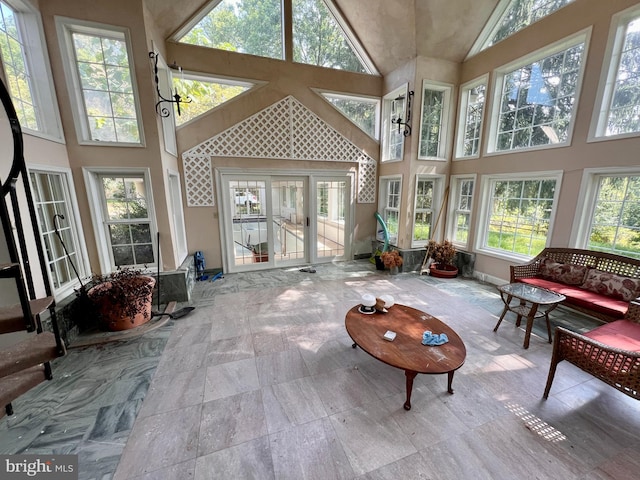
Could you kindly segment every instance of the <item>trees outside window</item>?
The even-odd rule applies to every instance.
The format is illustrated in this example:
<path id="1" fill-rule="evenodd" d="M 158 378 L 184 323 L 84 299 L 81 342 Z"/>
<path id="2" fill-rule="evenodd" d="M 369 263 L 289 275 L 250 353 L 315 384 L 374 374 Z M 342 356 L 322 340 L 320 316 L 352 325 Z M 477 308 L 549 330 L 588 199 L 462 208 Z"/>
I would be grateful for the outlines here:
<path id="1" fill-rule="evenodd" d="M 640 175 L 602 175 L 597 178 L 597 189 L 593 214 L 588 235 L 587 247 L 594 250 L 603 251 L 628 256 L 635 258 L 640 258 Z"/>
<path id="2" fill-rule="evenodd" d="M 104 215 L 108 241 L 111 251 L 112 260 L 115 267 L 138 265 L 152 265 L 155 261 L 152 238 L 151 221 L 148 208 L 147 193 L 144 176 L 115 176 L 106 174 L 99 176 L 102 188 Z"/>
<path id="3" fill-rule="evenodd" d="M 595 114 L 590 134 L 590 138 L 608 138 L 618 136 L 636 136 L 640 131 L 640 78 L 638 74 L 640 67 L 640 8 L 637 5 L 618 14 L 613 17 L 611 29 L 612 38 L 609 43 L 609 49 L 605 58 L 605 64 L 609 66 L 608 71 L 602 81 L 598 93 L 600 108 Z"/>
<path id="4" fill-rule="evenodd" d="M 447 140 L 450 105 L 450 101 L 452 86 L 429 83 L 425 81 L 423 86 L 422 101 L 422 107 L 420 127 L 419 149 L 418 158 L 423 159 L 431 158 L 440 159 L 446 159 L 446 154 Z"/>
<path id="5" fill-rule="evenodd" d="M 68 19 L 57 17 L 56 21 L 65 60 L 65 69 L 74 110 L 74 119 L 81 143 L 88 143 L 95 145 L 101 143 L 142 144 L 142 128 L 140 120 L 135 78 L 130 61 L 128 30 L 119 28 L 104 26 L 87 22 L 73 23 Z"/>
<path id="6" fill-rule="evenodd" d="M 452 242 L 466 248 L 468 245 L 471 220 L 471 213 L 473 202 L 473 197 L 475 182 L 474 178 L 459 177 L 452 180 L 452 197 L 455 204 L 453 212 L 452 222 L 453 228 L 450 228 L 450 237 Z"/>
<path id="7" fill-rule="evenodd" d="M 573 2 L 575 0 L 500 0 L 493 13 L 470 51 L 470 55 L 474 55 L 479 52 L 503 40 L 547 16 L 552 14 L 561 8 Z"/>
<path id="8" fill-rule="evenodd" d="M 460 105 L 458 123 L 458 134 L 456 150 L 456 158 L 474 158 L 479 156 L 483 122 L 484 110 L 486 98 L 487 75 L 480 79 L 461 86 Z"/>
<path id="9" fill-rule="evenodd" d="M 393 244 L 397 244 L 401 195 L 401 177 L 388 177 L 386 178 L 381 178 L 380 185 L 380 206 L 379 210 L 383 219 L 386 224 L 389 236 L 389 242 Z M 380 230 L 378 231 L 377 240 L 383 240 Z"/>
<path id="10" fill-rule="evenodd" d="M 485 233 L 482 248 L 497 252 L 510 253 L 526 257 L 534 256 L 544 249 L 546 245 L 555 204 L 555 195 L 558 178 L 554 176 L 536 176 L 535 178 L 497 177 L 489 179 L 485 193 L 485 197 L 487 213 L 484 227 Z"/>
<path id="11" fill-rule="evenodd" d="M 184 74 L 185 75 L 173 77 L 173 85 L 175 89 L 182 97 L 191 99 L 191 102 L 186 102 L 181 104 L 181 115 L 177 115 L 177 107 L 174 107 L 176 113 L 175 117 L 176 125 L 181 125 L 228 101 L 253 87 L 254 84 L 247 82 L 211 78 L 200 76 Z"/>
<path id="12" fill-rule="evenodd" d="M 380 100 L 366 97 L 324 92 L 320 94 L 331 104 L 371 137 L 377 139 L 379 138 L 379 122 Z"/>
<path id="13" fill-rule="evenodd" d="M 497 152 L 565 144 L 569 143 L 573 125 L 573 121 L 583 69 L 583 59 L 585 48 L 584 33 L 574 37 L 540 54 L 535 54 L 518 65 L 501 69 L 497 72 L 496 99 L 493 115 L 489 151 Z"/>
<path id="14" fill-rule="evenodd" d="M 433 235 L 433 224 L 441 198 L 440 192 L 441 178 L 432 176 L 418 175 L 416 179 L 416 189 L 414 203 L 414 219 L 412 239 L 412 247 L 425 246 Z"/>

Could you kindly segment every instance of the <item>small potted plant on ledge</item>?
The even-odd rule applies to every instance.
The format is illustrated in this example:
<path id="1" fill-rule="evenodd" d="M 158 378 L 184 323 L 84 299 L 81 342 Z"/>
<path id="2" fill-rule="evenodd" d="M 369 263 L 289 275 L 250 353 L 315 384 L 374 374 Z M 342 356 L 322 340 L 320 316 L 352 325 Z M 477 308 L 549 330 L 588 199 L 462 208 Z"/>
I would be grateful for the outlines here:
<path id="1" fill-rule="evenodd" d="M 403 259 L 397 250 L 392 250 L 381 253 L 381 259 L 385 267 L 390 269 L 392 274 L 397 274 L 399 270 L 403 263 Z"/>
<path id="2" fill-rule="evenodd" d="M 429 240 L 428 250 L 433 261 L 430 266 L 430 275 L 441 278 L 452 278 L 457 276 L 458 271 L 457 267 L 453 264 L 456 253 L 456 249 L 450 241 L 446 240 L 438 243 L 433 240 Z"/>
<path id="3" fill-rule="evenodd" d="M 125 330 L 142 325 L 151 319 L 152 297 L 155 282 L 154 278 L 143 274 L 139 269 L 123 268 L 106 275 L 93 275 L 92 280 L 92 286 L 87 292 L 87 296 L 92 308 L 91 314 L 96 315 L 101 326 L 111 331 Z"/>

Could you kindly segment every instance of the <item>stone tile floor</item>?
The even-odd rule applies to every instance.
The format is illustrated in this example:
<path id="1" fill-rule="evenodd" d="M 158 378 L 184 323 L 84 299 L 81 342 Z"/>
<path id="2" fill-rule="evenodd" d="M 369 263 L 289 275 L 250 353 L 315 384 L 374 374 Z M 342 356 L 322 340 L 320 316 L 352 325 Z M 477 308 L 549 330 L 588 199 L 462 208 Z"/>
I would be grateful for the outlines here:
<path id="1" fill-rule="evenodd" d="M 0 419 L 0 453 L 78 453 L 81 479 L 172 479 L 367 478 L 510 479 L 521 477 L 547 479 L 636 479 L 640 464 L 640 404 L 567 364 L 560 364 L 549 400 L 542 400 L 551 351 L 542 322 L 536 326 L 529 350 L 522 350 L 523 331 L 513 326 L 515 316 L 509 313 L 497 333 L 491 332 L 503 307 L 495 287 L 466 279 L 442 280 L 410 273 L 395 275 L 377 272 L 367 260 L 315 266 L 316 274 L 289 269 L 230 275 L 214 282 L 197 282 L 194 294 L 195 311 L 135 339 L 74 349 L 53 364 L 55 378 L 30 391 L 14 403 L 16 415 Z M 365 292 L 393 295 L 397 302 L 423 309 L 451 325 L 467 343 L 467 362 L 454 376 L 455 395 L 446 393 L 446 376 L 417 375 L 410 412 L 404 411 L 404 374 L 353 348 L 344 328 L 344 314 Z M 585 319 L 567 311 L 555 310 L 551 318 L 586 329 Z"/>

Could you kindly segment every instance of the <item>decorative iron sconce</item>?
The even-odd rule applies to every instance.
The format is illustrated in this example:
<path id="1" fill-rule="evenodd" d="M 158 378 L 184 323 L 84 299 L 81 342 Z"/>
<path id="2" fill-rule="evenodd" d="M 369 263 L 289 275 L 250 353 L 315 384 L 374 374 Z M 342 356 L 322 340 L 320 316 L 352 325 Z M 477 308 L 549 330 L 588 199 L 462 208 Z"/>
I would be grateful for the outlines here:
<path id="1" fill-rule="evenodd" d="M 168 99 L 162 96 L 159 86 L 158 69 L 158 54 L 152 51 L 148 53 L 150 59 L 154 60 L 154 78 L 156 85 L 157 94 L 159 99 L 155 107 L 158 114 L 162 117 L 168 117 L 170 114 L 170 109 L 160 104 L 165 103 L 176 103 L 177 113 L 180 117 L 181 112 L 180 107 L 181 103 L 191 103 L 192 100 L 189 97 L 185 100 L 179 95 L 177 91 L 172 95 L 172 99 Z M 167 66 L 170 68 L 182 72 L 182 68 L 174 62 L 170 65 Z M 170 92 L 171 94 L 171 87 Z"/>
<path id="2" fill-rule="evenodd" d="M 410 124 L 411 118 L 411 100 L 414 95 L 414 91 L 409 91 L 406 100 L 406 121 L 401 117 L 397 117 L 393 116 L 391 120 L 392 124 L 398 124 L 398 133 L 402 132 L 401 131 L 401 127 L 404 126 L 404 130 L 403 133 L 404 137 L 408 137 L 411 133 L 412 129 Z M 400 95 L 392 101 L 392 115 L 395 115 L 396 107 L 396 102 L 400 102 L 405 100 L 405 95 Z"/>

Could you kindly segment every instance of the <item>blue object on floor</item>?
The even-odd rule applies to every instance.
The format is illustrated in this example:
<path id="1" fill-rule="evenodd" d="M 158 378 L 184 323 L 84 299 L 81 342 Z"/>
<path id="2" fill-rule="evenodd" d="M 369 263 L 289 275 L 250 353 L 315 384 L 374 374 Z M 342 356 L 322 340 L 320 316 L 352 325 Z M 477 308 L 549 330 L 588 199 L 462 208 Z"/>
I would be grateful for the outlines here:
<path id="1" fill-rule="evenodd" d="M 222 272 L 220 272 L 218 273 L 211 278 L 211 282 L 212 282 L 218 279 L 223 278 L 222 276 Z"/>
<path id="2" fill-rule="evenodd" d="M 438 334 L 434 334 L 430 331 L 424 331 L 423 336 L 422 345 L 434 346 L 438 346 L 448 342 L 449 341 L 447 335 L 444 333 Z"/>

